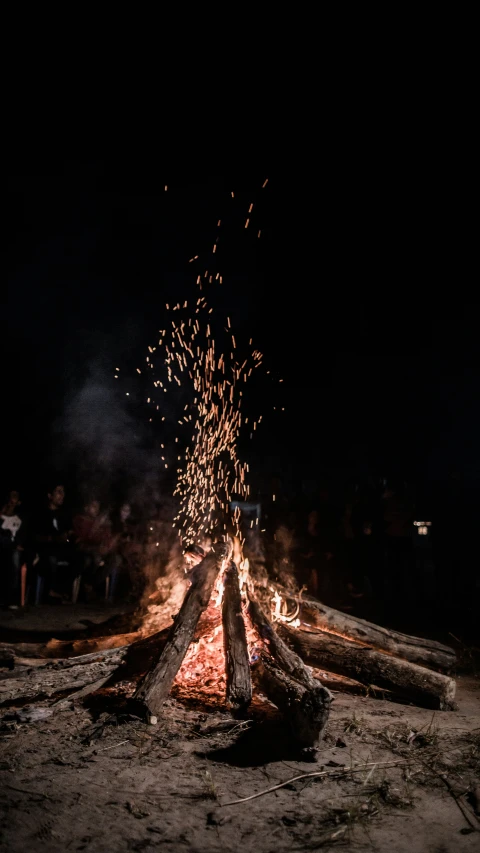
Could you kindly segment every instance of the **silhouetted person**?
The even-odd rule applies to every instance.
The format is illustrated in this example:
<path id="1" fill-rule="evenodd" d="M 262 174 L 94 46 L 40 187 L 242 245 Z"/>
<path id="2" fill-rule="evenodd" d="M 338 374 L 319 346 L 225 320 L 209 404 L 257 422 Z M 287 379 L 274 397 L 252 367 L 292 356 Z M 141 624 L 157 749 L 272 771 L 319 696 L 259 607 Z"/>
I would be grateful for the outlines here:
<path id="1" fill-rule="evenodd" d="M 45 579 L 48 599 L 51 603 L 65 601 L 70 598 L 72 583 L 78 572 L 78 559 L 72 539 L 73 533 L 71 518 L 64 508 L 65 490 L 63 484 L 57 484 L 48 490 L 46 503 L 33 519 L 34 539 L 39 559 L 37 566 L 37 573 Z"/>
<path id="2" fill-rule="evenodd" d="M 316 504 L 308 513 L 306 528 L 300 535 L 300 545 L 298 553 L 298 561 L 299 579 L 302 585 L 306 586 L 308 593 L 329 603 L 338 603 L 339 591 L 338 587 L 339 567 L 336 561 L 340 532 L 339 528 L 340 522 L 337 512 L 331 501 L 328 490 L 324 487 L 319 494 Z"/>
<path id="3" fill-rule="evenodd" d="M 20 493 L 16 490 L 11 490 L 0 511 L 0 571 L 2 591 L 2 597 L 6 602 L 9 609 L 18 609 L 20 602 L 21 569 L 25 558 L 25 526 L 20 507 L 21 506 Z"/>
<path id="4" fill-rule="evenodd" d="M 130 503 L 124 501 L 112 516 L 111 534 L 113 538 L 112 557 L 111 556 L 114 571 L 112 572 L 109 596 L 110 601 L 114 599 L 118 589 L 117 585 L 120 581 L 123 588 L 127 587 L 126 593 L 133 599 L 139 599 L 141 593 L 143 576 L 141 570 L 142 556 L 144 552 L 140 525 L 134 514 Z"/>
<path id="5" fill-rule="evenodd" d="M 118 562 L 115 558 L 116 537 L 112 534 L 112 528 L 108 513 L 102 511 L 98 499 L 93 498 L 85 504 L 82 512 L 75 515 L 73 519 L 73 530 L 74 540 L 81 559 L 83 588 L 88 601 L 104 591 L 106 577 L 110 578 L 110 586 L 114 588 L 118 573 Z"/>

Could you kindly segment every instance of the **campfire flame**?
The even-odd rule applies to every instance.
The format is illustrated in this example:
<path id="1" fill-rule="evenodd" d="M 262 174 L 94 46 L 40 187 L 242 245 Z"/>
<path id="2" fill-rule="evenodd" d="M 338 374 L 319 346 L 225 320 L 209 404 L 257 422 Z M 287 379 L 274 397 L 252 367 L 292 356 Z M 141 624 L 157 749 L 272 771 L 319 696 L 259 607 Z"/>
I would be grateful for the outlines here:
<path id="1" fill-rule="evenodd" d="M 224 590 L 223 573 L 217 580 L 215 587 L 214 598 L 214 606 L 218 608 L 221 606 Z"/>
<path id="2" fill-rule="evenodd" d="M 247 587 L 249 581 L 249 577 L 250 567 L 248 558 L 247 558 L 240 561 L 238 568 L 239 584 L 241 592 L 244 592 Z"/>
<path id="3" fill-rule="evenodd" d="M 274 622 L 279 621 L 289 623 L 292 627 L 296 628 L 300 626 L 300 620 L 297 618 L 300 611 L 300 606 L 298 602 L 295 602 L 295 606 L 293 612 L 289 613 L 287 600 L 281 596 L 278 591 L 271 589 L 275 593 L 271 600 L 272 604 L 271 613 L 271 617 Z"/>

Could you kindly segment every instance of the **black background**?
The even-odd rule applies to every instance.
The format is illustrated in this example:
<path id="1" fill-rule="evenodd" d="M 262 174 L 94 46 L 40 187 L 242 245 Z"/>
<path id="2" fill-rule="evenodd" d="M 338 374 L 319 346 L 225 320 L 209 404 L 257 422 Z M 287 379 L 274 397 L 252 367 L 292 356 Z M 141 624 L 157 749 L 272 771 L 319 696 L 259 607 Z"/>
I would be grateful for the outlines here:
<path id="1" fill-rule="evenodd" d="M 165 495 L 172 490 L 158 463 L 158 441 L 172 439 L 173 428 L 150 423 L 136 369 L 165 322 L 165 303 L 196 296 L 195 276 L 206 269 L 223 274 L 223 283 L 203 290 L 219 319 L 228 314 L 240 340 L 252 338 L 264 355 L 264 368 L 272 371 L 248 391 L 247 410 L 264 416 L 253 441 L 241 439 L 240 451 L 251 463 L 253 492 L 269 492 L 273 478 L 280 478 L 284 490 L 296 493 L 327 476 L 338 484 L 372 475 L 412 479 L 426 490 L 457 468 L 472 481 L 480 474 L 479 435 L 477 301 L 471 269 L 472 226 L 463 199 L 464 183 L 458 168 L 444 168 L 443 151 L 412 144 L 391 148 L 378 141 L 377 146 L 337 149 L 330 156 L 297 155 L 295 162 L 203 173 L 168 169 L 154 155 L 71 159 L 23 154 L 7 164 L 7 292 L 3 314 L 3 453 L 1 481 L 4 489 L 41 490 L 48 479 L 116 478 L 157 478 Z M 252 201 L 254 205 L 249 228 L 243 227 Z M 115 365 L 121 367 L 119 382 L 113 379 Z M 218 233 L 220 238 L 216 255 L 211 250 Z"/>

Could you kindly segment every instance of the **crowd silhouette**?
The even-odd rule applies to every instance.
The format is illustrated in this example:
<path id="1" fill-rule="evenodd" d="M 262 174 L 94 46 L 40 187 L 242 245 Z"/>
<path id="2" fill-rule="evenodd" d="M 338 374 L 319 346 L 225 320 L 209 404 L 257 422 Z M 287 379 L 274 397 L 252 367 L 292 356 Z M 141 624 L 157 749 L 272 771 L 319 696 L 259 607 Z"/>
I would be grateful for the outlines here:
<path id="1" fill-rule="evenodd" d="M 401 630 L 434 631 L 444 634 L 457 631 L 470 641 L 477 640 L 480 606 L 480 575 L 477 552 L 477 519 L 480 501 L 480 491 L 455 473 L 446 481 L 435 485 L 426 492 L 399 478 L 372 478 L 342 487 L 323 484 L 308 498 L 295 503 L 285 501 L 279 512 L 278 503 L 270 505 L 269 525 L 274 543 L 271 557 L 281 578 L 285 576 L 285 564 L 295 570 L 299 585 L 309 594 L 319 598 L 326 604 Z"/>
<path id="2" fill-rule="evenodd" d="M 476 528 L 480 493 L 454 472 L 447 482 L 438 484 L 427 499 L 402 479 L 373 478 L 338 489 L 322 481 L 308 500 L 295 498 L 263 503 L 265 545 L 269 564 L 284 585 L 302 589 L 329 605 L 396 628 L 456 632 L 469 639 L 476 638 L 480 595 Z M 16 611 L 27 604 L 95 603 L 138 602 L 161 568 L 160 557 L 172 536 L 178 538 L 167 513 L 157 504 L 137 506 L 123 499 L 105 506 L 93 491 L 72 512 L 64 484 L 54 481 L 46 487 L 42 500 L 31 508 L 25 507 L 18 489 L 6 493 L 0 512 L 0 605 Z"/>
<path id="3" fill-rule="evenodd" d="M 8 492 L 0 510 L 0 604 L 15 611 L 28 604 L 55 604 L 99 601 L 106 604 L 140 600 L 152 574 L 151 565 L 159 551 L 160 539 L 165 540 L 165 531 L 169 529 L 158 506 L 152 504 L 146 513 L 125 500 L 105 507 L 96 495 L 90 494 L 81 506 L 71 511 L 63 482 L 54 482 L 46 487 L 43 499 L 31 508 L 24 506 L 20 492 L 16 489 Z"/>

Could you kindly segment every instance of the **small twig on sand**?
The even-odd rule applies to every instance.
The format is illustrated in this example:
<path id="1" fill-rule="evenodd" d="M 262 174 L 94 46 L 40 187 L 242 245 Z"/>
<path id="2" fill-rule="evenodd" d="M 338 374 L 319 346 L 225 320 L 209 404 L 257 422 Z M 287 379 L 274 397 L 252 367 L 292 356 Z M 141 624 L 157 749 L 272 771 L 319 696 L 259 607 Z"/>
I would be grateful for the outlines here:
<path id="1" fill-rule="evenodd" d="M 478 831 L 478 827 L 471 821 L 469 816 L 458 798 L 455 793 L 449 781 L 443 774 L 439 774 L 440 777 L 445 784 L 449 792 L 463 816 L 465 820 L 473 831 Z M 478 818 L 476 818 L 476 819 L 478 823 Z"/>
<path id="2" fill-rule="evenodd" d="M 30 796 L 38 797 L 45 800 L 51 800 L 51 797 L 43 793 L 35 791 L 31 791 L 21 788 L 16 787 L 6 783 L 5 787 L 13 791 L 26 794 Z"/>
<path id="3" fill-rule="evenodd" d="M 129 741 L 128 739 L 123 741 L 104 748 L 101 750 L 99 751 L 106 751 L 113 748 L 120 746 L 124 744 L 129 743 Z"/>
<path id="4" fill-rule="evenodd" d="M 353 767 L 322 771 L 316 771 L 291 777 L 283 782 L 250 796 L 221 804 L 222 807 L 233 805 L 245 802 L 275 791 L 287 785 L 299 780 L 307 778 L 331 776 L 336 775 L 345 775 L 352 772 L 357 772 L 373 766 L 382 767 L 388 767 L 404 765 L 411 762 L 405 761 L 394 761 L 392 762 L 371 762 Z"/>
<path id="5" fill-rule="evenodd" d="M 455 793 L 453 788 L 445 774 L 438 771 L 425 761 L 420 762 L 437 776 L 445 785 L 447 789 L 460 811 L 465 820 L 473 831 L 478 831 L 478 827 L 471 821 L 469 816 Z M 478 823 L 478 818 L 475 817 Z"/>

